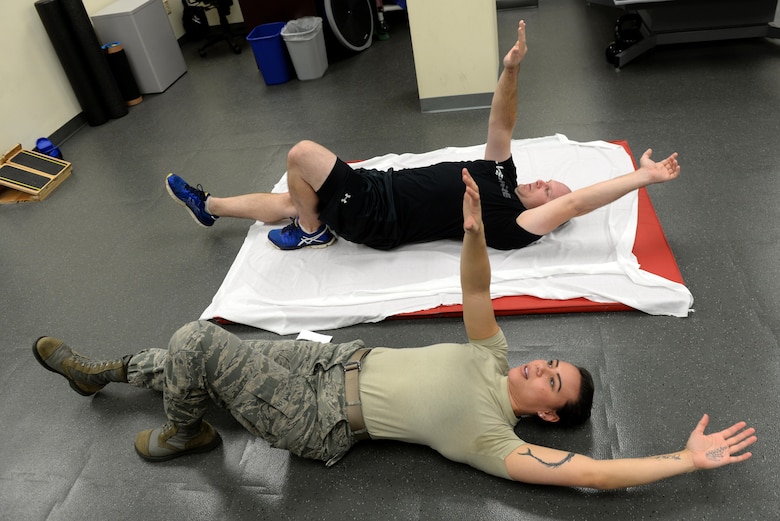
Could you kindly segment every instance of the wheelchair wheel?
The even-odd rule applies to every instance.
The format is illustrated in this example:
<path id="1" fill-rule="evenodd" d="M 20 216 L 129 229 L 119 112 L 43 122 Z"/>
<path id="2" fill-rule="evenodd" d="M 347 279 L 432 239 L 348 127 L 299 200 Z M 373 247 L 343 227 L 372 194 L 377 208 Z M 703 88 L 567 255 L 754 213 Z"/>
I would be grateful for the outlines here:
<path id="1" fill-rule="evenodd" d="M 323 0 L 326 21 L 336 40 L 346 48 L 352 51 L 363 51 L 371 45 L 374 28 L 374 15 L 371 7 L 370 0 Z"/>

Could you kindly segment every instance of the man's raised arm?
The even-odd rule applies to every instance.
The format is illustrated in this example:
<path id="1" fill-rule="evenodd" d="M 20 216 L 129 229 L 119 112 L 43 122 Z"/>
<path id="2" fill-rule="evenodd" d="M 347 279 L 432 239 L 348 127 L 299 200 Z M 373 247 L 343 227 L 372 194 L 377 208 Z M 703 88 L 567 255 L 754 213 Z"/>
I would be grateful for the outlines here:
<path id="1" fill-rule="evenodd" d="M 648 149 L 641 157 L 639 170 L 580 189 L 559 197 L 540 206 L 522 212 L 517 219 L 517 224 L 527 231 L 539 235 L 545 235 L 571 219 L 583 215 L 608 204 L 633 191 L 652 184 L 665 182 L 677 178 L 680 171 L 676 152 L 662 161 L 656 162 L 651 159 L 652 150 Z"/>

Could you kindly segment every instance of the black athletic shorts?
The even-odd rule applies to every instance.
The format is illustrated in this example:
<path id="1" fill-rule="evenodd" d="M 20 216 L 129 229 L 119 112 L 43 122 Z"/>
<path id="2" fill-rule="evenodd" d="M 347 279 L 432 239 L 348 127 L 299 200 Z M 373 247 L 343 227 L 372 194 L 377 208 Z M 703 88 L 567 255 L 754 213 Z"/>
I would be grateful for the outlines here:
<path id="1" fill-rule="evenodd" d="M 391 182 L 391 170 L 387 172 L 358 168 L 354 169 L 338 158 L 332 171 L 317 193 L 319 199 L 318 208 L 320 220 L 325 223 L 339 236 L 348 241 L 366 245 L 376 249 L 387 250 L 397 246 L 399 232 Z"/>

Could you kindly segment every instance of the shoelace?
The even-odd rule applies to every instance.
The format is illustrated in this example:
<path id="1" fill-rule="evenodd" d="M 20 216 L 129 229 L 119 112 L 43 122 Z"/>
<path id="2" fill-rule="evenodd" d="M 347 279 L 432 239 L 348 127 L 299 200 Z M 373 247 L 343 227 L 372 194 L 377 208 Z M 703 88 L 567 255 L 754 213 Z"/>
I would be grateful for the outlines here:
<path id="1" fill-rule="evenodd" d="M 288 234 L 292 233 L 297 229 L 299 228 L 298 222 L 297 218 L 291 218 L 291 223 L 286 226 L 282 229 L 282 234 Z"/>
<path id="2" fill-rule="evenodd" d="M 178 428 L 172 421 L 168 420 L 162 427 L 161 434 L 164 440 L 168 443 L 183 449 L 187 442 L 200 434 L 201 429 L 199 425 L 198 430 L 194 430 L 186 431 L 188 430 Z"/>
<path id="3" fill-rule="evenodd" d="M 190 201 L 197 202 L 201 201 L 201 200 L 205 199 L 205 192 L 201 184 L 196 185 L 196 187 L 192 187 L 192 186 L 185 183 L 185 190 L 188 194 Z"/>
<path id="4" fill-rule="evenodd" d="M 95 369 L 108 368 L 109 362 L 101 360 L 93 360 L 83 356 L 77 353 L 73 352 L 72 357 L 75 366 L 81 369 Z"/>
<path id="5" fill-rule="evenodd" d="M 176 432 L 176 430 L 175 426 L 172 421 L 168 421 L 162 426 L 161 431 L 161 433 L 165 436 L 169 437 L 173 436 Z"/>

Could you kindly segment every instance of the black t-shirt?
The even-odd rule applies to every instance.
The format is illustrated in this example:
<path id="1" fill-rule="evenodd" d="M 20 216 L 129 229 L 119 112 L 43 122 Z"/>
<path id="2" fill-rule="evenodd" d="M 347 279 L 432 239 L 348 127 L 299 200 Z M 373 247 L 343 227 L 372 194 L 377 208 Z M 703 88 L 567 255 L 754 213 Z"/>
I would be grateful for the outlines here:
<path id="1" fill-rule="evenodd" d="M 398 225 L 398 245 L 445 239 L 461 240 L 463 236 L 463 196 L 465 189 L 462 179 L 462 169 L 466 166 L 479 188 L 487 245 L 495 249 L 504 250 L 521 248 L 537 240 L 541 237 L 528 232 L 515 223 L 517 218 L 526 209 L 517 197 L 514 191 L 517 185 L 515 166 L 511 158 L 501 163 L 484 160 L 465 162 L 446 162 L 426 167 L 397 170 L 392 172 L 392 187 Z"/>

